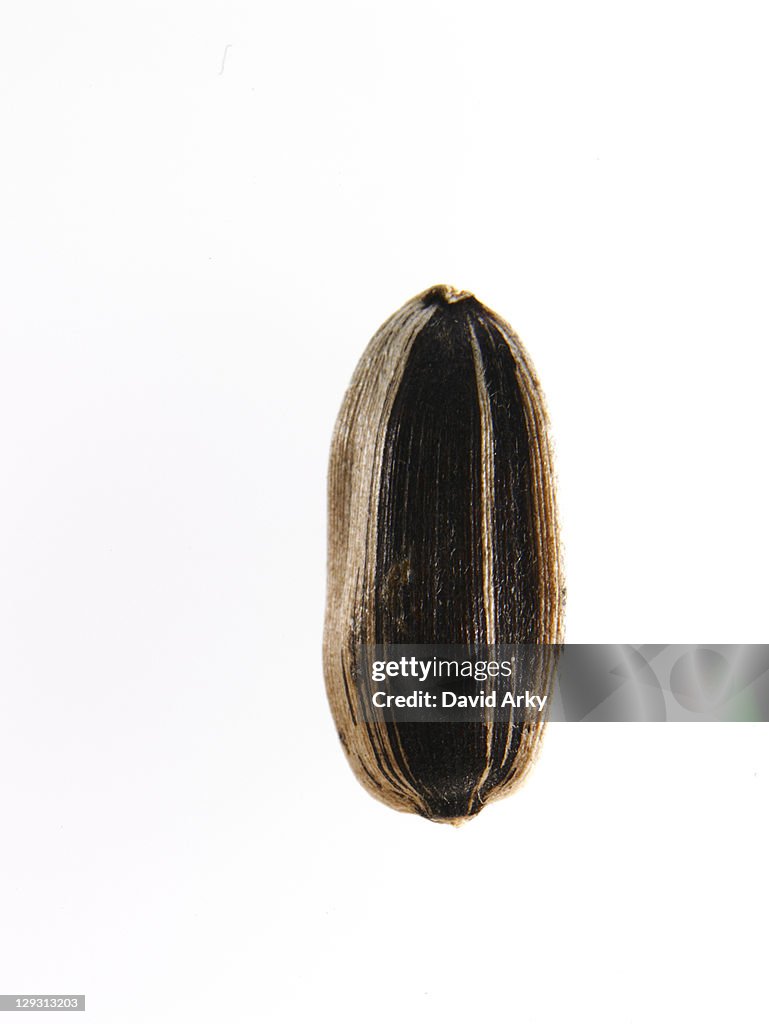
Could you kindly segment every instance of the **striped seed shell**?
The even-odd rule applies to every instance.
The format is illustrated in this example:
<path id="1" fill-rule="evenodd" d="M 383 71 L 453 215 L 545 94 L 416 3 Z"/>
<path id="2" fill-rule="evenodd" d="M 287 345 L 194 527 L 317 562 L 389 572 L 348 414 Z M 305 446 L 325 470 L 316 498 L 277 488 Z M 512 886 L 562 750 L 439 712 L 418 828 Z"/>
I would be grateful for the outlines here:
<path id="1" fill-rule="evenodd" d="M 544 726 L 544 716 L 523 722 L 372 722 L 362 720 L 353 695 L 361 644 L 559 644 L 562 639 L 563 600 L 553 466 L 545 404 L 531 360 L 511 327 L 469 293 L 438 285 L 413 298 L 380 327 L 365 350 L 343 400 L 332 440 L 328 484 L 328 582 L 324 642 L 324 670 L 328 697 L 342 745 L 356 778 L 373 796 L 393 808 L 456 824 L 477 814 L 486 803 L 509 793 L 519 783 L 535 756 Z"/>

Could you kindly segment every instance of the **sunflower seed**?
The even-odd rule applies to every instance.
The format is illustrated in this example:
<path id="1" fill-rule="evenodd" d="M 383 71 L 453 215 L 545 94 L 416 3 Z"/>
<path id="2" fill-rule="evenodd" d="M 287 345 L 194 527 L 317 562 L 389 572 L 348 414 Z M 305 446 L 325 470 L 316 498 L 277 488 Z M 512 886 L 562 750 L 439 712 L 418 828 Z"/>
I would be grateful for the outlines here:
<path id="1" fill-rule="evenodd" d="M 477 814 L 487 802 L 505 795 L 519 783 L 534 758 L 544 727 L 544 711 L 516 721 L 512 712 L 472 721 L 371 721 L 361 714 L 356 692 L 364 651 L 378 645 L 558 645 L 562 639 L 564 590 L 560 562 L 553 465 L 544 400 L 530 359 L 509 325 L 470 294 L 439 285 L 415 297 L 383 324 L 364 352 L 343 401 L 332 440 L 328 485 L 329 509 L 328 585 L 324 643 L 324 668 L 328 697 L 343 748 L 358 779 L 373 796 L 393 808 L 456 824 Z"/>

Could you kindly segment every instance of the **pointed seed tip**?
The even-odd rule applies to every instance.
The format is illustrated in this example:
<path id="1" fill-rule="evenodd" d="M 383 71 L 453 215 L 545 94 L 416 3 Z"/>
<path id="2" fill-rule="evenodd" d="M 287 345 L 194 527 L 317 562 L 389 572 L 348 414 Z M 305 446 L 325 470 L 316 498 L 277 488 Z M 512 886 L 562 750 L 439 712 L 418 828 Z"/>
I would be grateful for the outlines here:
<path id="1" fill-rule="evenodd" d="M 452 304 L 474 298 L 474 294 L 466 290 L 459 289 L 451 285 L 442 284 L 434 286 L 423 293 L 422 297 L 426 300 L 435 299 L 440 299 L 448 304 Z"/>

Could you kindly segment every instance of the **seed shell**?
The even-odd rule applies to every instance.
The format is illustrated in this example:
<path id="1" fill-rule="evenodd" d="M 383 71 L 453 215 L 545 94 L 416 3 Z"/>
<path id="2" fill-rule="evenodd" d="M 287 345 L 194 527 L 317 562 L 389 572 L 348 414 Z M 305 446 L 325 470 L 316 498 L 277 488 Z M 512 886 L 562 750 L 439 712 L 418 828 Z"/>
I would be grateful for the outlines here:
<path id="1" fill-rule="evenodd" d="M 456 824 L 474 816 L 490 801 L 506 795 L 520 782 L 537 753 L 546 717 L 460 722 L 373 722 L 365 720 L 355 697 L 362 649 L 369 645 L 438 644 L 505 644 L 558 645 L 562 641 L 564 596 L 548 417 L 532 362 L 511 327 L 469 293 L 438 285 L 413 298 L 381 326 L 364 352 L 343 401 L 332 439 L 328 481 L 328 580 L 324 643 L 324 669 L 328 698 L 341 743 L 356 777 L 373 796 L 393 808 Z"/>

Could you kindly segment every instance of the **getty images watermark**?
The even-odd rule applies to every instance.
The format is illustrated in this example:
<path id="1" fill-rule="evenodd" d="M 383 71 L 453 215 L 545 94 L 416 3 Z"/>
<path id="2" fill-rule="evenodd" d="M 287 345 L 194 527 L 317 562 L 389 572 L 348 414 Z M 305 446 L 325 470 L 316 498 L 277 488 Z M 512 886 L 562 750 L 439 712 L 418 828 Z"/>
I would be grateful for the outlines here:
<path id="1" fill-rule="evenodd" d="M 509 720 L 582 722 L 639 721 L 769 721 L 769 645 L 416 645 L 363 645 L 355 651 L 354 675 L 357 709 L 364 721 L 431 722 Z"/>

